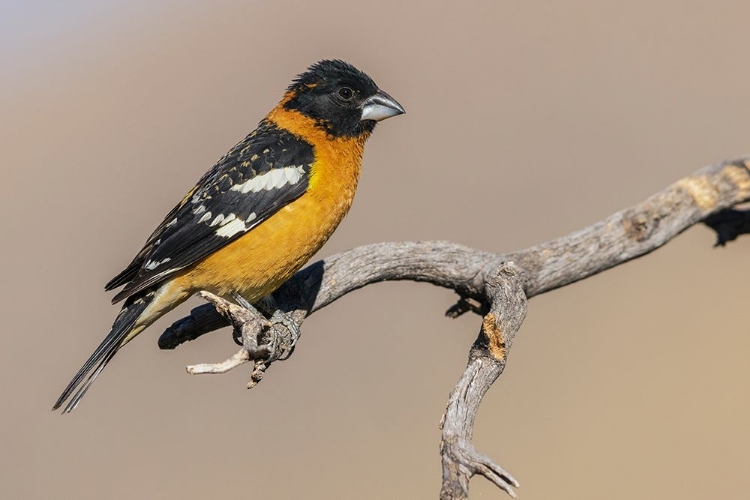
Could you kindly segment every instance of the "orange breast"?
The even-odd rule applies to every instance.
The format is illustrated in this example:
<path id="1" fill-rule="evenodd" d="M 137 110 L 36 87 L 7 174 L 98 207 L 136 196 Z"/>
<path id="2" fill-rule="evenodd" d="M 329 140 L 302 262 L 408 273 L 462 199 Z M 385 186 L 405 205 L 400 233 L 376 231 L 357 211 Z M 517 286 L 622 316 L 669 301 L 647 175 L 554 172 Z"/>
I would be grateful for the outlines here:
<path id="1" fill-rule="evenodd" d="M 278 125 L 301 137 L 313 145 L 316 159 L 311 168 L 311 176 L 307 192 L 243 236 L 202 260 L 177 278 L 182 288 L 191 292 L 207 290 L 220 295 L 238 292 L 253 302 L 272 292 L 302 267 L 328 239 L 351 207 L 359 177 L 363 147 L 366 137 L 350 138 L 332 138 L 314 125 L 310 119 L 294 111 L 284 110 L 281 104 L 267 116 Z"/>

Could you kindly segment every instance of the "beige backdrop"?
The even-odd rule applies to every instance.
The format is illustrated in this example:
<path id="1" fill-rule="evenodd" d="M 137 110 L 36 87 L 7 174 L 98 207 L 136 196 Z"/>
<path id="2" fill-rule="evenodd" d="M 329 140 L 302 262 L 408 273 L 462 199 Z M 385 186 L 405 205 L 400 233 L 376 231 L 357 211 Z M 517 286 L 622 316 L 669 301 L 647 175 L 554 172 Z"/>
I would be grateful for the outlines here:
<path id="1" fill-rule="evenodd" d="M 63 387 L 105 334 L 116 314 L 101 286 L 125 266 L 163 215 L 217 158 L 255 126 L 295 74 L 322 57 L 341 57 L 363 68 L 409 112 L 380 126 L 368 145 L 360 189 L 352 211 L 322 254 L 382 240 L 448 239 L 489 250 L 510 251 L 573 231 L 634 203 L 705 164 L 750 151 L 747 1 L 630 1 L 352 2 L 327 0 L 290 2 L 108 2 L 3 0 L 0 15 L 0 133 L 3 325 L 0 352 L 0 499 L 355 498 L 435 498 L 439 487 L 438 424 L 449 392 L 463 368 L 479 318 L 444 319 L 454 295 L 420 283 L 381 284 L 353 293 L 307 321 L 294 359 L 274 366 L 257 390 L 244 390 L 249 368 L 217 377 L 190 378 L 185 364 L 221 360 L 236 350 L 226 330 L 172 351 L 159 352 L 155 341 L 162 329 L 190 309 L 187 305 L 140 337 L 113 362 L 75 413 L 65 417 L 48 411 Z M 711 231 L 699 226 L 645 259 L 533 300 L 504 375 L 489 394 L 479 416 L 475 443 L 520 479 L 523 499 L 668 499 L 745 498 L 750 487 L 748 287 L 750 238 L 715 250 Z M 472 482 L 473 498 L 504 498 L 482 479 Z"/>

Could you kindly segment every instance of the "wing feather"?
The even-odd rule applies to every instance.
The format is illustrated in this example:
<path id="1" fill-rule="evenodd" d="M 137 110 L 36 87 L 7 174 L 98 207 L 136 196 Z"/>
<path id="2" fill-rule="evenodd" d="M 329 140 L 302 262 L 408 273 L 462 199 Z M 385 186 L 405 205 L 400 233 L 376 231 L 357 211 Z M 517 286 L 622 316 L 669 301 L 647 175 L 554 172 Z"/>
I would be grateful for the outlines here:
<path id="1" fill-rule="evenodd" d="M 128 267 L 109 282 L 105 288 L 109 290 L 125 284 L 123 289 L 114 297 L 113 302 L 117 302 L 167 279 L 175 273 L 192 265 L 250 231 L 286 205 L 299 197 L 307 190 L 311 164 L 314 160 L 313 148 L 310 144 L 268 122 L 261 122 L 258 128 L 230 151 L 209 171 L 178 205 L 173 208 L 153 233 Z"/>

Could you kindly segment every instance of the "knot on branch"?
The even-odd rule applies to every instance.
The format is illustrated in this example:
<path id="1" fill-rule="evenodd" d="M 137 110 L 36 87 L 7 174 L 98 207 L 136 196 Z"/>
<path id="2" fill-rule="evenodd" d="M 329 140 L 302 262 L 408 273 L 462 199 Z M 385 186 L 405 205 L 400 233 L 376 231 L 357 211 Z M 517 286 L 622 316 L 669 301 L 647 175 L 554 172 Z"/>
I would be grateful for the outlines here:
<path id="1" fill-rule="evenodd" d="M 623 222 L 625 233 L 629 238 L 637 242 L 642 242 L 648 240 L 651 236 L 659 227 L 659 217 L 655 214 L 648 212 L 638 212 L 632 215 L 626 215 Z"/>

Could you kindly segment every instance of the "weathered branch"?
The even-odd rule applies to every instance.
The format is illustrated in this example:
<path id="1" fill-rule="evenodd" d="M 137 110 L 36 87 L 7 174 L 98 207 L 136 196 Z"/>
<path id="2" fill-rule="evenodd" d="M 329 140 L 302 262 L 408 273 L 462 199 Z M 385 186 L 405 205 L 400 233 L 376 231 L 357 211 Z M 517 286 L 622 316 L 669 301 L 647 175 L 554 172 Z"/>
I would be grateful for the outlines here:
<path id="1" fill-rule="evenodd" d="M 526 299 L 586 278 L 653 251 L 693 225 L 704 221 L 717 232 L 719 245 L 750 231 L 750 216 L 747 211 L 730 210 L 734 206 L 750 200 L 750 157 L 743 157 L 706 167 L 682 179 L 637 205 L 577 232 L 511 254 L 498 254 L 476 250 L 449 242 L 422 242 L 382 243 L 355 248 L 315 263 L 298 273 L 274 294 L 279 307 L 298 325 L 309 315 L 350 292 L 373 283 L 398 280 L 423 281 L 454 290 L 460 295 L 460 301 L 447 312 L 454 317 L 470 310 L 484 315 L 480 336 L 471 348 L 468 366 L 451 395 L 444 419 L 442 440 L 443 478 L 442 499 L 467 498 L 469 478 L 476 474 L 485 476 L 511 495 L 518 482 L 490 460 L 475 451 L 471 442 L 474 419 L 484 394 L 502 372 L 514 337 L 525 316 Z M 169 349 L 229 324 L 228 320 L 209 304 L 194 309 L 189 316 L 174 323 L 159 339 L 160 348 Z M 242 318 L 228 314 L 235 327 L 235 337 L 242 337 Z"/>
<path id="2" fill-rule="evenodd" d="M 468 366 L 451 394 L 442 423 L 441 451 L 443 468 L 443 480 L 440 498 L 445 500 L 468 498 L 469 479 L 476 474 L 482 475 L 515 498 L 513 487 L 519 487 L 519 482 L 489 458 L 477 452 L 472 443 L 472 437 L 475 417 L 484 395 L 504 369 L 508 351 L 518 330 L 526 316 L 527 300 L 524 292 L 522 270 L 517 268 L 511 261 L 500 266 L 496 273 L 489 278 L 485 288 L 486 298 L 491 305 L 489 311 L 484 317 L 479 335 L 470 351 Z"/>

